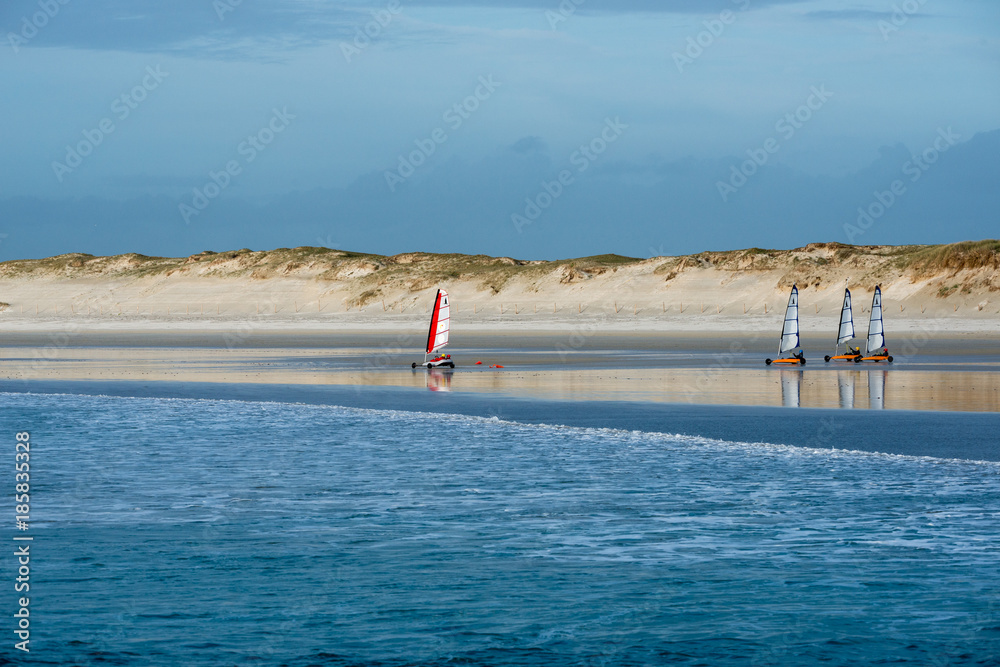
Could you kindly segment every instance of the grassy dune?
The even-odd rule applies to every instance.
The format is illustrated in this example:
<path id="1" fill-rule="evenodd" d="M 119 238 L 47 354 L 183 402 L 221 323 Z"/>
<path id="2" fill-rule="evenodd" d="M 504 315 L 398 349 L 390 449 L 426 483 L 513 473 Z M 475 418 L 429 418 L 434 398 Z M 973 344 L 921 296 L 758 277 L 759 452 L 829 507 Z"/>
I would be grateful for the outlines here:
<path id="1" fill-rule="evenodd" d="M 642 259 L 611 254 L 552 261 L 529 261 L 481 255 L 410 253 L 388 256 L 314 247 L 284 248 L 267 251 L 240 250 L 221 252 L 207 251 L 184 258 L 152 257 L 134 253 L 104 257 L 75 253 L 34 260 L 17 260 L 0 263 L 0 280 L 124 278 L 169 277 L 174 275 L 261 280 L 294 276 L 326 281 L 354 280 L 364 284 L 409 283 L 415 292 L 429 285 L 455 280 L 478 281 L 498 295 L 510 280 L 558 274 L 562 283 L 579 282 L 627 267 L 653 264 L 654 273 L 670 280 L 683 272 L 707 268 L 737 272 L 788 272 L 781 282 L 822 280 L 825 273 L 860 270 L 862 276 L 874 279 L 893 276 L 926 277 L 968 271 L 1000 271 L 1000 240 L 985 240 L 941 245 L 899 246 L 851 246 L 838 243 L 817 243 L 791 250 L 750 249 Z M 995 274 L 975 285 L 993 291 L 1000 289 L 1000 282 Z"/>
<path id="2" fill-rule="evenodd" d="M 699 304 L 698 312 L 731 315 L 773 311 L 787 296 L 788 287 L 796 283 L 815 314 L 840 302 L 846 280 L 860 297 L 880 283 L 899 314 L 964 313 L 986 316 L 1000 308 L 1000 241 L 987 240 L 944 245 L 902 246 L 851 246 L 838 243 L 817 243 L 791 250 L 751 249 L 643 259 L 610 254 L 552 261 L 530 261 L 481 255 L 410 253 L 388 256 L 312 247 L 206 252 L 180 258 L 151 257 L 137 254 L 101 257 L 75 253 L 45 259 L 0 262 L 0 310 L 28 316 L 69 312 L 160 313 L 192 312 L 241 313 L 355 312 L 377 302 L 379 312 L 411 312 L 429 299 L 427 292 L 442 286 L 451 291 L 458 308 L 470 308 L 476 316 L 488 307 L 506 313 L 503 304 L 515 303 L 515 315 L 527 307 L 532 314 L 569 312 L 621 312 L 623 304 L 646 317 L 667 314 L 669 302 L 684 315 L 691 311 L 682 304 Z"/>

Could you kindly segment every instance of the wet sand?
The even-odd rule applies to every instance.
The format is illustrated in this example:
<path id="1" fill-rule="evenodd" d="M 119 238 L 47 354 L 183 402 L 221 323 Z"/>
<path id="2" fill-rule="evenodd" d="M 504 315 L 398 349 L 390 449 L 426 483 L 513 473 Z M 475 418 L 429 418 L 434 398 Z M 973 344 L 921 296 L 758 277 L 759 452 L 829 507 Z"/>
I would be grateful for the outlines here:
<path id="1" fill-rule="evenodd" d="M 423 359 L 418 351 L 423 337 L 413 334 L 343 332 L 329 335 L 312 332 L 193 333 L 163 332 L 97 332 L 61 334 L 24 332 L 6 334 L 0 352 L 0 391 L 30 391 L 41 382 L 78 383 L 94 382 L 281 385 L 400 388 L 415 391 L 466 393 L 553 401 L 630 402 L 668 404 L 976 412 L 1000 413 L 1000 337 L 926 335 L 894 342 L 894 364 L 825 363 L 819 352 L 807 353 L 807 366 L 783 369 L 764 367 L 763 358 L 774 355 L 772 335 L 642 334 L 599 335 L 575 332 L 516 335 L 510 333 L 476 332 L 455 336 L 449 350 L 459 367 L 454 372 L 410 370 L 409 363 Z M 821 350 L 821 341 L 804 340 L 807 350 Z"/>
<path id="2" fill-rule="evenodd" d="M 979 461 L 1000 461 L 1000 413 L 882 411 L 874 421 L 872 412 L 865 410 L 794 409 L 794 419 L 787 408 L 731 405 L 695 405 L 621 401 L 564 401 L 476 392 L 432 392 L 399 387 L 320 385 L 243 384 L 121 381 L 35 381 L 29 384 L 34 394 L 66 394 L 147 399 L 205 399 L 248 402 L 293 403 L 368 409 L 464 415 L 489 420 L 504 420 L 527 424 L 556 424 L 567 427 L 609 429 L 694 436 L 691 446 L 697 446 L 702 438 L 744 443 L 761 443 L 827 450 L 832 449 Z M 15 390 L 0 380 L 0 392 Z M 467 427 L 478 428 L 473 420 Z"/>

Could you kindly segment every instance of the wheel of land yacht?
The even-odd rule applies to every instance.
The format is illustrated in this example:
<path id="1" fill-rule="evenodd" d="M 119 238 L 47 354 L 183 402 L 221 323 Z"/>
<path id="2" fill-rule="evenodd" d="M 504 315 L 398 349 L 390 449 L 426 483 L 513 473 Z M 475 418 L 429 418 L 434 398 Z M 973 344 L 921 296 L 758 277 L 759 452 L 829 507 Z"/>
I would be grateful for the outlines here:
<path id="1" fill-rule="evenodd" d="M 803 367 L 806 363 L 806 359 L 802 358 L 801 360 L 800 358 L 800 365 L 803 365 Z"/>
<path id="2" fill-rule="evenodd" d="M 768 358 L 768 359 L 765 360 L 765 364 L 769 366 L 772 364 L 772 360 Z"/>
<path id="3" fill-rule="evenodd" d="M 859 356 L 854 358 L 854 362 L 857 363 L 861 363 L 862 357 Z"/>
<path id="4" fill-rule="evenodd" d="M 414 369 L 418 366 L 417 365 L 415 362 L 411 364 L 411 368 Z"/>
<path id="5" fill-rule="evenodd" d="M 452 362 L 447 365 L 452 369 L 454 369 L 455 368 L 455 364 Z"/>
<path id="6" fill-rule="evenodd" d="M 831 357 L 830 355 L 826 355 L 825 358 L 825 362 L 827 362 L 827 363 L 831 361 Z"/>
<path id="7" fill-rule="evenodd" d="M 887 360 L 890 363 L 894 362 L 893 361 L 893 357 L 891 356 L 889 356 Z"/>

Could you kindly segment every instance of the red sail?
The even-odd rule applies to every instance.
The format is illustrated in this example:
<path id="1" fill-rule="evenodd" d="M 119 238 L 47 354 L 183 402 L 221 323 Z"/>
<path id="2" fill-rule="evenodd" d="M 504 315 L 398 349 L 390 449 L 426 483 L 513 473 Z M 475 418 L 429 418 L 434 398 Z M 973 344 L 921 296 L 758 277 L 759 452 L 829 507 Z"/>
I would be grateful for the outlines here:
<path id="1" fill-rule="evenodd" d="M 450 309 L 447 291 L 439 290 L 436 297 L 432 314 L 426 348 L 426 353 L 430 354 L 443 348 L 448 344 L 450 329 Z"/>

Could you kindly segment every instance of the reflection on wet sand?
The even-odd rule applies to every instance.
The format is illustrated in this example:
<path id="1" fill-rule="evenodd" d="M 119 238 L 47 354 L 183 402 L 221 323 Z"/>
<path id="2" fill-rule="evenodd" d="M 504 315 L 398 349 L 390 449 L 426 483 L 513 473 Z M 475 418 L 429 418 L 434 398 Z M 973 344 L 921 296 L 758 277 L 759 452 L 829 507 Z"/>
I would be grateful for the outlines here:
<path id="1" fill-rule="evenodd" d="M 94 348 L 61 350 L 54 359 L 38 359 L 22 348 L 0 349 L 0 391 L 20 380 L 119 380 L 153 382 L 191 382 L 311 385 L 354 385 L 404 387 L 441 392 L 487 392 L 517 397 L 585 401 L 589 400 L 819 408 L 1000 412 L 1000 372 L 969 370 L 920 370 L 874 367 L 843 369 L 818 368 L 784 369 L 703 367 L 643 368 L 597 368 L 581 363 L 558 368 L 511 367 L 501 370 L 479 367 L 461 367 L 450 373 L 412 372 L 407 363 L 363 364 L 355 354 L 348 363 L 322 349 L 240 350 L 154 348 Z"/>
<path id="2" fill-rule="evenodd" d="M 885 370 L 870 370 L 868 374 L 869 408 L 875 410 L 880 410 L 885 408 L 885 387 L 889 371 Z"/>
<path id="3" fill-rule="evenodd" d="M 495 393 L 527 398 L 564 400 L 643 401 L 676 403 L 817 408 L 1000 412 L 1000 374 L 985 372 L 896 371 L 878 368 L 830 372 L 780 368 L 779 372 L 736 369 L 721 372 L 684 369 L 660 369 L 644 371 L 611 371 L 588 369 L 535 372 L 456 370 L 447 384 L 448 390 Z M 391 372 L 375 377 L 347 373 L 332 374 L 325 379 L 333 384 L 407 385 Z M 433 380 L 427 379 L 429 389 Z"/>
<path id="4" fill-rule="evenodd" d="M 437 369 L 428 369 L 420 371 L 426 375 L 426 386 L 428 390 L 436 392 L 451 392 L 453 372 L 451 370 Z"/>
<path id="5" fill-rule="evenodd" d="M 855 392 L 855 382 L 861 371 L 848 371 L 838 370 L 837 375 L 839 399 L 839 407 L 842 409 L 853 409 L 855 406 L 854 402 Z"/>
<path id="6" fill-rule="evenodd" d="M 801 401 L 801 388 L 803 377 L 801 370 L 783 369 L 779 370 L 781 376 L 781 382 L 782 404 L 785 407 L 800 407 Z"/>

